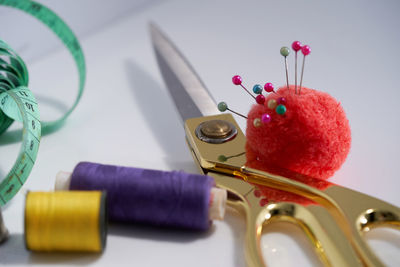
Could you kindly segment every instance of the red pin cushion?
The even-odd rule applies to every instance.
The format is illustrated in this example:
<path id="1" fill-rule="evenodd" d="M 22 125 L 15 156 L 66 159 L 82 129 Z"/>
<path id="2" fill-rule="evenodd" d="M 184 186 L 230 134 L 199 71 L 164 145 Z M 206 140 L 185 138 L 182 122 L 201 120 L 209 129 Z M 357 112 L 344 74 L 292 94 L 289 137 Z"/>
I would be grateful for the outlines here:
<path id="1" fill-rule="evenodd" d="M 300 174 L 317 178 L 326 179 L 333 175 L 335 171 L 339 169 L 349 153 L 351 142 L 351 132 L 349 122 L 342 107 L 338 101 L 327 93 L 303 87 L 300 94 L 296 94 L 293 86 L 279 88 L 276 94 L 269 94 L 263 105 L 257 104 L 252 107 L 248 115 L 246 135 L 247 139 L 246 148 L 247 166 L 292 178 L 296 178 Z M 285 97 L 286 112 L 282 115 L 277 114 L 276 110 L 268 107 L 268 102 L 272 99 L 277 100 L 281 97 Z M 270 114 L 271 120 L 267 123 L 261 123 L 257 128 L 252 121 L 257 118 L 261 118 L 263 114 Z M 315 185 L 318 189 L 320 186 Z"/>

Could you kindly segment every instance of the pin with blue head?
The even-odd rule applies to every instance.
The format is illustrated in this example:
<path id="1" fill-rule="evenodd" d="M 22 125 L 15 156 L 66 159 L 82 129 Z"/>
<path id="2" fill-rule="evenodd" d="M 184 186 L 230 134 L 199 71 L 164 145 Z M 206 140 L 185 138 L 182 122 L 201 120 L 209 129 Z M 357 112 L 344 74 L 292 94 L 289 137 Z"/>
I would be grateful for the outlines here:
<path id="1" fill-rule="evenodd" d="M 253 92 L 258 95 L 258 94 L 262 94 L 263 87 L 259 84 L 257 84 L 253 86 Z"/>

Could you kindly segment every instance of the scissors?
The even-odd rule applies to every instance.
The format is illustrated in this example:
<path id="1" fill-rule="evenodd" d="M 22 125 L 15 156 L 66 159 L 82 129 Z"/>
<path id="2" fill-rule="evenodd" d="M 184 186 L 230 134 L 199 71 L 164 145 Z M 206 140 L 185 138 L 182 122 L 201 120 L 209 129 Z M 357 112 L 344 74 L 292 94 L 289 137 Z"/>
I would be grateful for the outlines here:
<path id="1" fill-rule="evenodd" d="M 248 266 L 266 266 L 261 253 L 260 240 L 263 229 L 273 222 L 288 222 L 298 225 L 307 236 L 322 263 L 327 266 L 385 266 L 363 239 L 363 234 L 372 228 L 384 226 L 400 230 L 400 208 L 373 197 L 320 179 L 299 175 L 292 179 L 247 167 L 245 149 L 246 138 L 231 114 L 220 114 L 216 104 L 203 83 L 189 63 L 175 46 L 157 26 L 150 24 L 150 33 L 157 61 L 164 80 L 184 123 L 187 145 L 200 172 L 213 177 L 217 186 L 228 190 L 228 205 L 243 213 L 246 219 L 245 255 Z M 261 194 L 259 189 L 263 192 L 279 192 L 278 196 L 266 202 L 261 200 L 270 196 Z"/>

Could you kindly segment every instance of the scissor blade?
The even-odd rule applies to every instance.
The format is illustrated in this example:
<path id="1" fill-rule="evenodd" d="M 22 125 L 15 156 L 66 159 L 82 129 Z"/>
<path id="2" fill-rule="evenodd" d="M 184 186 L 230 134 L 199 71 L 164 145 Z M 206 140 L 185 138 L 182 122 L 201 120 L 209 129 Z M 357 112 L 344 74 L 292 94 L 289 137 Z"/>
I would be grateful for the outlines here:
<path id="1" fill-rule="evenodd" d="M 170 94 L 171 95 L 184 123 L 189 118 L 214 115 L 219 113 L 217 106 L 203 83 L 195 72 L 193 68 L 175 46 L 161 31 L 158 27 L 153 24 L 150 24 L 150 29 L 152 41 L 159 67 Z"/>

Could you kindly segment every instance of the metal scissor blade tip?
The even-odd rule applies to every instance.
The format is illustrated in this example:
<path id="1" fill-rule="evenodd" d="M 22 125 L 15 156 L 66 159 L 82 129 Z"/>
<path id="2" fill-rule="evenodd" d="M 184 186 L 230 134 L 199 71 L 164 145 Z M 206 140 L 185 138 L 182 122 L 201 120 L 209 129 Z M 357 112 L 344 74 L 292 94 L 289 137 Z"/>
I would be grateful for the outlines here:
<path id="1" fill-rule="evenodd" d="M 208 91 L 192 67 L 171 41 L 167 37 L 154 23 L 149 23 L 149 29 L 154 49 L 159 67 L 170 94 L 174 101 L 183 121 L 189 118 L 205 116 L 218 114 L 219 112 L 215 103 L 215 102 L 209 94 Z"/>
<path id="2" fill-rule="evenodd" d="M 154 44 L 156 38 L 164 37 L 164 35 L 161 31 L 159 27 L 153 22 L 149 22 L 148 26 L 153 44 Z"/>

